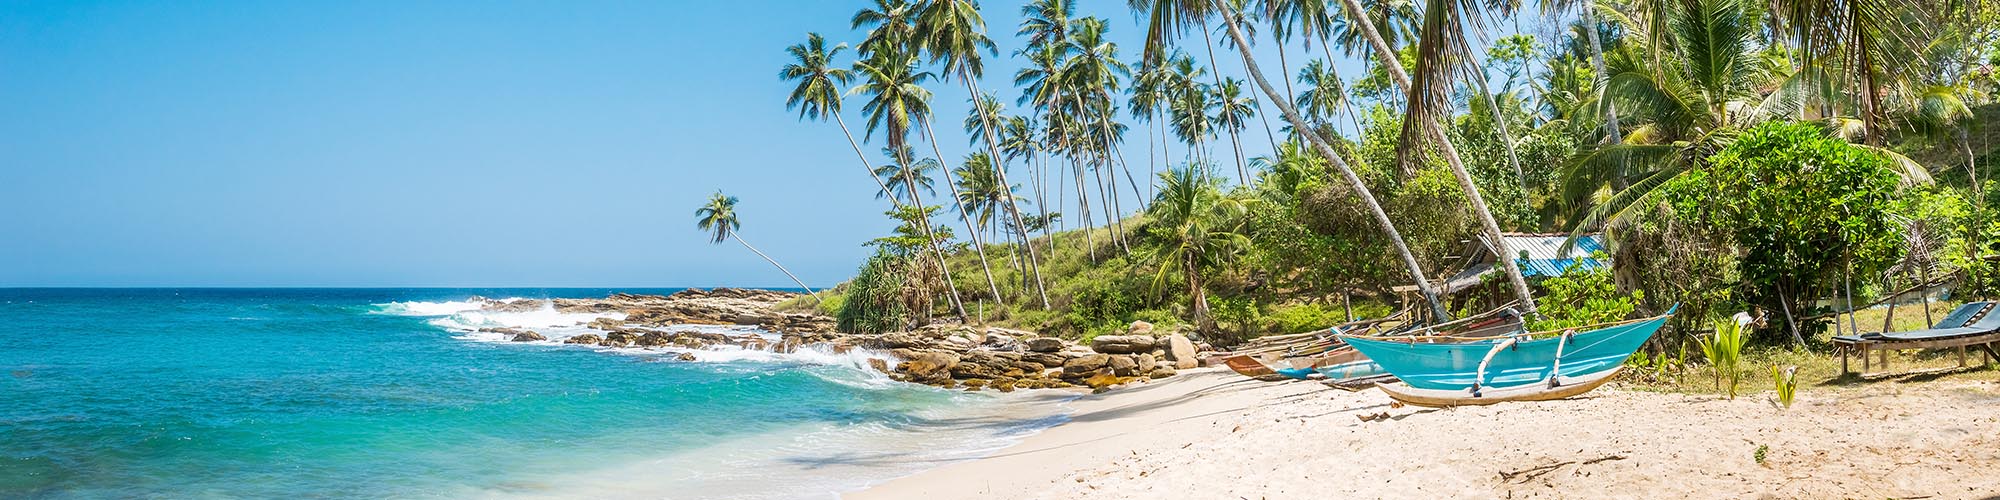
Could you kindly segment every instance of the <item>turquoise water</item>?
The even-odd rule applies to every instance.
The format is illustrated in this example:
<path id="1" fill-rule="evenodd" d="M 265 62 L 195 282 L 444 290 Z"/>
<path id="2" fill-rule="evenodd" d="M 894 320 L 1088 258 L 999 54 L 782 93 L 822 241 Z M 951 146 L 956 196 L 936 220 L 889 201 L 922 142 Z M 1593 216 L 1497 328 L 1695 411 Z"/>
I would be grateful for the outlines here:
<path id="1" fill-rule="evenodd" d="M 663 352 L 595 350 L 557 344 L 493 342 L 466 331 L 480 324 L 524 324 L 561 335 L 563 325 L 588 320 L 546 312 L 509 318 L 466 311 L 467 297 L 595 297 L 610 290 L 100 290 L 16 289 L 0 293 L 0 498 L 202 497 L 206 498 L 339 497 L 471 497 L 818 498 L 995 449 L 1058 420 L 1037 397 L 969 394 L 892 383 L 864 368 L 866 353 L 703 352 L 703 362 L 674 362 Z"/>

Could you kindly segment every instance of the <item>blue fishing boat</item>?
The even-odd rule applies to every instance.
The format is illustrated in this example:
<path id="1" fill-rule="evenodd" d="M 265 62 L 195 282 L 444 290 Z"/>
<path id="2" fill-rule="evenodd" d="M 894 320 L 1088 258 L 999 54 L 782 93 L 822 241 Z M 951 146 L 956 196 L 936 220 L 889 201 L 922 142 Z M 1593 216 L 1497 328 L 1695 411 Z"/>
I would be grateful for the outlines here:
<path id="1" fill-rule="evenodd" d="M 1383 337 L 1340 336 L 1347 343 L 1398 378 L 1401 382 L 1377 386 L 1393 398 L 1408 403 L 1426 406 L 1482 405 L 1505 401 L 1527 401 L 1565 398 L 1586 392 L 1610 380 L 1636 350 L 1655 334 L 1673 313 L 1671 309 L 1666 315 L 1596 326 L 1589 330 L 1571 330 L 1475 339 L 1429 336 Z"/>

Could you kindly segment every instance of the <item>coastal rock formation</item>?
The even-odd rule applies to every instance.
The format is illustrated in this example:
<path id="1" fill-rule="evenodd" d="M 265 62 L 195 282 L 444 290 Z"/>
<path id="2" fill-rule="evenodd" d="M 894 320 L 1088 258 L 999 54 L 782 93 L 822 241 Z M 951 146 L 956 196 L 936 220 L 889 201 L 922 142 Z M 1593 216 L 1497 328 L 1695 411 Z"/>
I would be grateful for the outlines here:
<path id="1" fill-rule="evenodd" d="M 566 344 L 589 345 L 598 345 L 603 341 L 603 337 L 595 334 L 581 334 L 569 338 L 563 341 Z"/>
<path id="2" fill-rule="evenodd" d="M 1148 322 L 1141 320 L 1136 320 L 1128 326 L 1128 333 L 1135 335 L 1151 335 L 1154 329 L 1154 325 Z"/>
<path id="3" fill-rule="evenodd" d="M 1038 353 L 1054 353 L 1062 350 L 1067 346 L 1063 339 L 1048 337 L 1030 339 L 1026 341 L 1026 346 L 1027 350 Z"/>
<path id="4" fill-rule="evenodd" d="M 514 342 L 518 342 L 541 341 L 548 340 L 544 336 L 536 332 L 530 331 L 524 331 L 514 335 L 511 340 Z"/>

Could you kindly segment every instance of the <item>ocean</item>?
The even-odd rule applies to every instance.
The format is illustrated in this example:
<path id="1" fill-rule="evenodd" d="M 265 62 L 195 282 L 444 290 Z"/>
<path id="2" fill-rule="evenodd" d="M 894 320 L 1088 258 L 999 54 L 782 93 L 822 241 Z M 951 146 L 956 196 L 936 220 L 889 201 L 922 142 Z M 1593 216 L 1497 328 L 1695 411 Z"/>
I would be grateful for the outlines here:
<path id="1" fill-rule="evenodd" d="M 697 362 L 676 361 L 679 351 L 589 348 L 558 343 L 597 315 L 553 312 L 487 313 L 475 310 L 474 296 L 512 300 L 603 296 L 611 292 L 672 293 L 668 289 L 0 289 L 0 498 L 381 498 L 825 498 L 953 461 L 986 455 L 1063 420 L 1062 394 L 1046 391 L 968 393 L 897 383 L 866 367 L 870 351 L 775 353 L 731 348 L 696 352 Z M 518 343 L 473 330 L 499 326 L 533 328 L 551 341 Z"/>

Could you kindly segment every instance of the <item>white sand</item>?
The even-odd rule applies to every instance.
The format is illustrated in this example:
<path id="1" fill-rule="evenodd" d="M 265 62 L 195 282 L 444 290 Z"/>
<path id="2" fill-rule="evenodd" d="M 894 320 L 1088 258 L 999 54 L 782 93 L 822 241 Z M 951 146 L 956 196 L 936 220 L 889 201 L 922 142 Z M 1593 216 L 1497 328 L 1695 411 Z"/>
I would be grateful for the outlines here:
<path id="1" fill-rule="evenodd" d="M 1408 498 L 1413 497 L 1540 498 L 1982 498 L 2000 494 L 2000 384 L 1989 382 L 1878 383 L 1849 388 L 1802 387 L 1795 407 L 1781 411 L 1768 402 L 1770 393 L 1741 396 L 1737 400 L 1604 389 L 1570 400 L 1437 410 L 1414 407 L 1393 408 L 1379 391 L 1345 392 L 1310 382 L 1263 383 L 1225 372 L 1197 370 L 1175 378 L 1077 400 L 1075 419 L 984 459 L 950 464 L 846 496 L 851 499 L 1048 498 Z M 1357 416 L 1387 412 L 1389 419 L 1364 423 Z M 1768 447 L 1761 466 L 1753 457 L 1760 446 Z M 1546 468 L 1503 478 L 1501 473 L 1540 467 Z"/>

